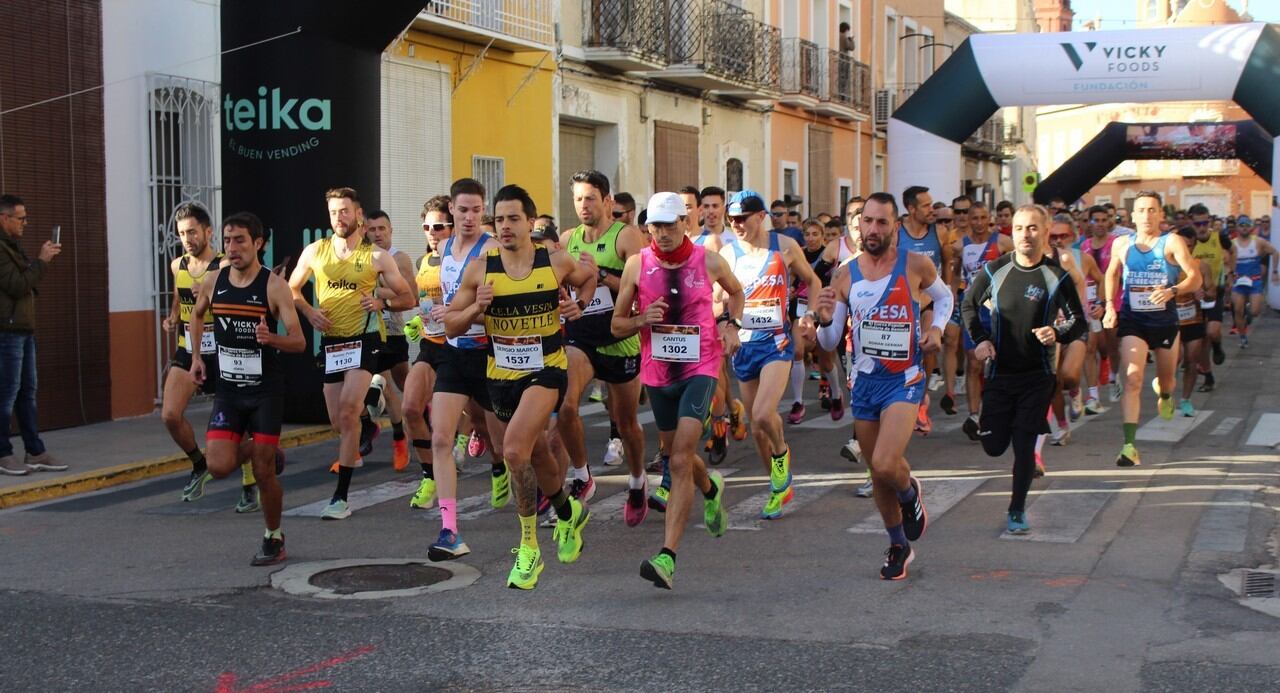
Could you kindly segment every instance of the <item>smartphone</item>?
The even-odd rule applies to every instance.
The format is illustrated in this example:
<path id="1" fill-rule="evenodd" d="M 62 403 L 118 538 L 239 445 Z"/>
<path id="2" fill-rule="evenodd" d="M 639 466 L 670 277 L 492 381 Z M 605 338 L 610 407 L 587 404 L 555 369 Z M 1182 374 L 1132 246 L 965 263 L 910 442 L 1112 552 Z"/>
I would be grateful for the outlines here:
<path id="1" fill-rule="evenodd" d="M 60 238 L 61 226 L 56 224 L 53 228 L 52 237 L 52 242 L 55 244 L 60 244 Z"/>

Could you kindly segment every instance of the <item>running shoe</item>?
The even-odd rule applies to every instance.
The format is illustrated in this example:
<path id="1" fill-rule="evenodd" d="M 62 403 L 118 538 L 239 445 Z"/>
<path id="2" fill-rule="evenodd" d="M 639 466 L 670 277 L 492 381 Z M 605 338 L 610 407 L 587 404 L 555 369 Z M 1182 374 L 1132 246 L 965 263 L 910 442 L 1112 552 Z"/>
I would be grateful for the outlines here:
<path id="1" fill-rule="evenodd" d="M 329 471 L 333 474 L 338 474 L 341 464 L 339 460 L 335 460 L 331 465 Z M 358 457 L 353 465 L 353 469 L 357 469 L 363 467 L 363 457 Z"/>
<path id="2" fill-rule="evenodd" d="M 473 458 L 481 458 L 487 451 L 487 446 L 483 438 L 474 430 L 468 439 L 467 448 L 467 454 Z"/>
<path id="3" fill-rule="evenodd" d="M 469 436 L 460 433 L 455 439 L 455 445 L 453 449 L 453 457 L 455 462 L 455 466 L 458 471 L 461 471 L 466 460 L 467 445 L 469 441 Z"/>
<path id="4" fill-rule="evenodd" d="M 914 430 L 923 436 L 927 436 L 932 431 L 932 424 L 928 414 L 928 404 L 926 399 L 918 408 L 918 412 Z"/>
<path id="5" fill-rule="evenodd" d="M 659 553 L 642 563 L 640 570 L 641 576 L 653 583 L 656 588 L 672 589 L 675 566 L 674 558 L 663 553 Z"/>
<path id="6" fill-rule="evenodd" d="M 583 549 L 582 532 L 590 517 L 590 512 L 586 505 L 571 497 L 569 501 L 571 512 L 570 518 L 566 520 L 562 519 L 558 521 L 553 532 L 553 538 L 558 544 L 558 560 L 563 563 L 572 563 L 577 560 Z"/>
<path id="7" fill-rule="evenodd" d="M 737 399 L 732 399 L 729 415 L 733 438 L 739 441 L 746 439 L 748 429 L 745 408 L 741 400 Z"/>
<path id="8" fill-rule="evenodd" d="M 284 547 L 284 537 L 282 533 L 279 538 L 269 537 L 264 537 L 260 551 L 255 555 L 251 561 L 251 566 L 263 566 L 275 564 L 283 561 L 288 557 Z"/>
<path id="9" fill-rule="evenodd" d="M 1136 448 L 1132 443 L 1123 445 L 1119 454 L 1116 459 L 1116 465 L 1122 467 L 1127 467 L 1138 466 L 1141 464 L 1139 454 Z"/>
<path id="10" fill-rule="evenodd" d="M 599 383 L 593 385 L 588 397 L 589 401 L 599 403 L 604 402 L 604 393 L 603 389 Z"/>
<path id="11" fill-rule="evenodd" d="M 647 516 L 648 508 L 647 502 L 648 490 L 648 478 L 645 474 L 643 486 L 638 489 L 628 489 L 628 494 L 624 506 L 624 521 L 627 526 L 634 527 L 642 523 Z"/>
<path id="12" fill-rule="evenodd" d="M 588 473 L 586 481 L 575 478 L 570 482 L 570 496 L 581 502 L 585 502 L 591 500 L 596 490 L 596 485 L 593 476 Z"/>
<path id="13" fill-rule="evenodd" d="M 408 443 L 407 439 L 393 440 L 393 469 L 397 472 L 403 472 L 408 466 L 409 462 L 408 447 Z"/>
<path id="14" fill-rule="evenodd" d="M 1212 345 L 1212 360 L 1215 365 L 1222 365 L 1225 360 L 1225 352 L 1220 343 L 1214 342 Z"/>
<path id="15" fill-rule="evenodd" d="M 1151 382 L 1152 388 L 1157 397 L 1158 413 L 1161 419 L 1170 420 L 1174 417 L 1175 405 L 1171 394 L 1168 396 L 1163 396 L 1159 388 L 1159 383 L 1158 378 L 1154 378 Z"/>
<path id="16" fill-rule="evenodd" d="M 1180 404 L 1180 411 L 1182 416 L 1191 418 L 1196 416 L 1197 412 L 1191 400 L 1185 398 Z"/>
<path id="17" fill-rule="evenodd" d="M 258 511 L 260 509 L 259 494 L 256 484 L 242 485 L 242 494 L 235 508 L 235 512 L 239 514 L 244 514 Z"/>
<path id="18" fill-rule="evenodd" d="M 873 496 L 874 490 L 873 482 L 870 470 L 867 470 L 866 474 L 865 481 L 855 489 L 855 496 L 862 498 L 869 498 Z"/>
<path id="19" fill-rule="evenodd" d="M 664 454 L 660 449 L 654 456 L 651 461 L 646 467 L 646 472 L 653 473 L 662 473 L 664 462 Z"/>
<path id="20" fill-rule="evenodd" d="M 1025 511 L 1009 511 L 1007 515 L 1007 523 L 1006 532 L 1011 535 L 1023 535 L 1028 534 L 1031 530 L 1030 526 L 1026 519 Z"/>
<path id="21" fill-rule="evenodd" d="M 498 509 L 505 507 L 509 501 L 510 495 L 510 473 L 508 468 L 504 462 L 500 474 L 495 475 L 491 473 L 491 507 Z"/>
<path id="22" fill-rule="evenodd" d="M 350 517 L 352 513 L 346 500 L 339 499 L 333 500 L 328 504 L 322 513 L 321 518 L 325 520 L 342 520 Z"/>
<path id="23" fill-rule="evenodd" d="M 460 536 L 455 532 L 442 528 L 437 540 L 428 547 L 428 559 L 434 562 L 438 562 L 457 559 L 470 553 L 470 549 Z"/>
<path id="24" fill-rule="evenodd" d="M 789 446 L 782 455 L 771 456 L 770 473 L 770 481 L 771 491 L 775 493 L 780 493 L 786 490 L 791 486 L 792 480 L 792 474 L 790 468 L 791 455 Z"/>
<path id="25" fill-rule="evenodd" d="M 1066 446 L 1069 442 L 1071 433 L 1069 428 L 1065 427 L 1059 427 L 1052 435 L 1050 441 L 1053 446 Z"/>
<path id="26" fill-rule="evenodd" d="M 822 376 L 820 372 L 815 370 L 808 373 L 808 379 L 812 381 L 816 381 L 820 380 Z"/>
<path id="27" fill-rule="evenodd" d="M 1196 390 L 1203 393 L 1211 392 L 1215 389 L 1216 380 L 1214 374 L 1211 372 L 1203 374 L 1203 384 Z"/>
<path id="28" fill-rule="evenodd" d="M 1078 421 L 1082 413 L 1083 408 L 1079 396 L 1079 392 L 1066 398 L 1065 403 L 1069 420 L 1073 422 Z"/>
<path id="29" fill-rule="evenodd" d="M 730 425 L 728 417 L 717 417 L 713 423 L 712 428 L 712 436 L 707 442 L 708 460 L 713 466 L 721 465 L 726 457 L 728 432 Z"/>
<path id="30" fill-rule="evenodd" d="M 1248 348 L 1248 336 L 1241 334 L 1239 341 L 1239 348 L 1243 350 Z"/>
<path id="31" fill-rule="evenodd" d="M 830 394 L 830 388 L 825 378 L 820 381 L 818 392 L 819 402 L 821 410 L 828 411 L 830 408 L 831 401 Z"/>
<path id="32" fill-rule="evenodd" d="M 620 465 L 623 461 L 623 442 L 618 438 L 611 438 L 608 443 L 603 460 L 603 464 L 607 466 L 613 466 Z"/>
<path id="33" fill-rule="evenodd" d="M 212 480 L 212 475 L 208 472 L 197 472 L 193 471 L 183 489 L 181 498 L 183 502 L 189 502 L 197 500 L 203 496 L 204 489 L 204 485 Z"/>
<path id="34" fill-rule="evenodd" d="M 845 409 L 842 398 L 838 398 L 831 399 L 831 406 L 829 411 L 831 419 L 834 421 L 838 421 L 842 419 L 845 413 Z"/>
<path id="35" fill-rule="evenodd" d="M 789 424 L 798 424 L 803 422 L 806 411 L 805 405 L 801 402 L 794 402 L 787 418 Z M 824 407 L 824 409 L 829 409 L 829 401 L 828 403 L 828 407 Z"/>
<path id="36" fill-rule="evenodd" d="M 531 590 L 536 586 L 537 580 L 544 567 L 539 548 L 521 545 L 520 547 L 511 549 L 511 553 L 516 555 L 515 563 L 508 577 L 507 586 L 514 589 Z"/>
<path id="37" fill-rule="evenodd" d="M 944 385 L 944 379 L 940 373 L 931 373 L 929 379 L 927 389 L 930 391 L 936 391 Z"/>
<path id="38" fill-rule="evenodd" d="M 917 541 L 927 530 L 928 518 L 927 511 L 924 503 L 921 485 L 916 477 L 910 475 L 909 482 L 916 492 L 914 497 L 911 501 L 905 502 L 899 501 L 902 514 L 904 532 L 909 541 Z"/>
<path id="39" fill-rule="evenodd" d="M 860 464 L 864 464 L 863 458 L 859 442 L 855 439 L 851 437 L 840 450 L 841 456 L 850 461 Z"/>
<path id="40" fill-rule="evenodd" d="M 1118 382 L 1111 382 L 1109 389 L 1109 398 L 1112 403 L 1115 403 L 1120 401 L 1122 397 L 1123 391 L 1122 385 Z"/>
<path id="41" fill-rule="evenodd" d="M 979 433 L 979 427 L 977 419 L 971 415 L 965 419 L 961 427 L 964 434 L 972 441 L 976 442 L 980 440 Z"/>
<path id="42" fill-rule="evenodd" d="M 1236 326 L 1232 326 L 1229 332 L 1229 335 L 1234 336 L 1238 334 L 1238 329 Z"/>
<path id="43" fill-rule="evenodd" d="M 555 528 L 558 518 L 554 510 L 549 507 L 549 501 L 548 503 L 548 507 L 538 513 L 538 526 L 541 528 Z"/>
<path id="44" fill-rule="evenodd" d="M 955 396 L 962 396 L 966 394 L 967 390 L 967 381 L 963 373 L 957 373 L 957 377 L 955 383 Z"/>
<path id="45" fill-rule="evenodd" d="M 762 511 L 761 517 L 768 520 L 777 519 L 782 513 L 782 508 L 794 498 L 794 488 L 788 487 L 785 491 L 779 492 L 771 492 Z"/>
<path id="46" fill-rule="evenodd" d="M 1035 453 L 1035 467 L 1033 473 L 1033 479 L 1043 478 L 1046 474 L 1046 470 L 1041 453 Z"/>
<path id="47" fill-rule="evenodd" d="M 361 432 L 359 448 L 359 456 L 364 457 L 370 455 L 372 452 L 374 442 L 379 435 L 381 431 L 379 424 L 368 419 L 361 419 Z"/>
<path id="48" fill-rule="evenodd" d="M 946 393 L 940 400 L 940 407 L 948 416 L 955 415 L 957 412 L 955 405 L 955 399 L 951 393 Z"/>
<path id="49" fill-rule="evenodd" d="M 894 544 L 885 552 L 885 559 L 879 574 L 883 580 L 900 580 L 907 577 L 907 566 L 914 560 L 914 552 L 911 547 Z"/>
<path id="50" fill-rule="evenodd" d="M 704 498 L 704 524 L 710 534 L 714 537 L 720 537 L 725 533 L 727 526 L 727 516 L 723 505 L 724 483 L 722 475 L 718 472 L 713 471 L 708 474 L 710 482 L 716 490 L 715 497 L 711 499 Z"/>
<path id="51" fill-rule="evenodd" d="M 657 512 L 665 513 L 670 493 L 669 489 L 662 486 L 657 486 L 650 494 L 647 500 L 648 506 Z"/>
<path id="52" fill-rule="evenodd" d="M 409 505 L 410 509 L 426 509 L 431 507 L 434 503 L 437 491 L 437 486 L 434 479 L 426 478 L 421 478 L 418 489 L 411 498 Z"/>
<path id="53" fill-rule="evenodd" d="M 1094 416 L 1106 411 L 1097 398 L 1089 398 L 1084 405 L 1084 413 L 1089 416 Z"/>

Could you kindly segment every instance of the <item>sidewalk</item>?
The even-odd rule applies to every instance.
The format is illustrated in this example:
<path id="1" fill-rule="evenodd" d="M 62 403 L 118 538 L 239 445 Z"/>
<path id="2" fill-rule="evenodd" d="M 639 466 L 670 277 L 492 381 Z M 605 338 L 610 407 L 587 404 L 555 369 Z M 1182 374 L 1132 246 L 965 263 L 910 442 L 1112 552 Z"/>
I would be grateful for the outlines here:
<path id="1" fill-rule="evenodd" d="M 96 490 L 152 477 L 190 470 L 190 462 L 173 442 L 157 413 L 149 415 L 41 433 L 48 450 L 62 462 L 71 466 L 66 472 L 33 472 L 25 476 L 0 476 L 0 509 Z M 286 425 L 282 432 L 280 446 L 287 448 L 331 439 L 334 435 L 328 425 Z M 201 443 L 212 403 L 192 403 L 186 413 Z M 21 461 L 23 452 L 20 438 L 14 435 L 15 455 Z"/>

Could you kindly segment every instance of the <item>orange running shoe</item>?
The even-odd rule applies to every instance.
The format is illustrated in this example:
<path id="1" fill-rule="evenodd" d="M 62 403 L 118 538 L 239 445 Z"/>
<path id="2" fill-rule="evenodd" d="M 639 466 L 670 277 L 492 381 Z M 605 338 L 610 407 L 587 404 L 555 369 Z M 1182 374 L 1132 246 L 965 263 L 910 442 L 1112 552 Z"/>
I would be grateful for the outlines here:
<path id="1" fill-rule="evenodd" d="M 738 441 L 742 441 L 746 438 L 748 430 L 746 419 L 745 408 L 741 400 L 737 399 L 732 399 L 729 414 L 733 438 Z"/>
<path id="2" fill-rule="evenodd" d="M 393 467 L 396 472 L 403 472 L 408 467 L 409 459 L 407 439 L 393 440 Z"/>

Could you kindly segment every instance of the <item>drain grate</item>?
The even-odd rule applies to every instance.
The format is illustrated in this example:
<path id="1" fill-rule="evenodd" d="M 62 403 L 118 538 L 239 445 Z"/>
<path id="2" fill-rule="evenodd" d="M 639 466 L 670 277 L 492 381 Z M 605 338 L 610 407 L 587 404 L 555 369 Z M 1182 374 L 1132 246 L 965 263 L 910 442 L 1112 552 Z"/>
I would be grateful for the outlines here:
<path id="1" fill-rule="evenodd" d="M 309 580 L 310 584 L 321 589 L 329 590 L 336 594 L 347 595 L 365 592 L 379 592 L 427 587 L 453 577 L 451 571 L 415 563 L 395 564 L 356 565 L 328 570 L 314 574 Z"/>
<path id="2" fill-rule="evenodd" d="M 1275 572 L 1248 570 L 1243 572 L 1242 596 L 1246 598 L 1265 598 L 1280 597 L 1280 583 Z"/>

